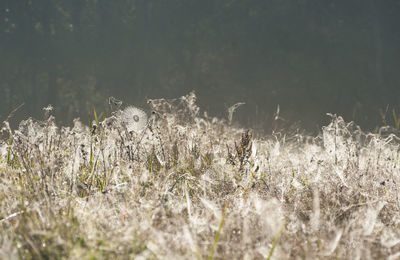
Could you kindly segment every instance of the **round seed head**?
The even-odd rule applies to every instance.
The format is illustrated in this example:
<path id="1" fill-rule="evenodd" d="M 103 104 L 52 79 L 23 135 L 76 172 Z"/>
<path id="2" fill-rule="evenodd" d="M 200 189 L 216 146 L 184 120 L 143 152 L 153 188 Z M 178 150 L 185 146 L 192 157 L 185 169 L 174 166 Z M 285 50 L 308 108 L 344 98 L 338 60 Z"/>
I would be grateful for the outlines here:
<path id="1" fill-rule="evenodd" d="M 127 128 L 129 132 L 133 131 L 135 132 L 139 132 L 143 130 L 147 127 L 148 121 L 148 117 L 146 113 L 142 110 L 133 106 L 129 106 L 122 111 L 121 116 L 122 121 L 125 125 Z"/>

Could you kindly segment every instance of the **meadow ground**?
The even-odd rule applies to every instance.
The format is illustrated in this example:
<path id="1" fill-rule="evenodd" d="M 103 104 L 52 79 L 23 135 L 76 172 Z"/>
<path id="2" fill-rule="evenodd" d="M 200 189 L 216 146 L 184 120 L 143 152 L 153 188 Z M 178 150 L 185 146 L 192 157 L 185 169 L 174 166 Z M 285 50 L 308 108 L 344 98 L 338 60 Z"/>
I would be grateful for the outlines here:
<path id="1" fill-rule="evenodd" d="M 0 259 L 7 259 L 205 259 L 398 259 L 400 255 L 400 178 L 399 137 L 383 129 L 378 133 L 364 133 L 353 123 L 347 123 L 333 114 L 331 123 L 323 128 L 318 136 L 279 133 L 257 138 L 249 131 L 232 126 L 225 120 L 200 115 L 193 93 L 175 100 L 152 100 L 148 103 L 155 112 L 145 127 L 139 130 L 127 123 L 124 112 L 116 110 L 112 116 L 99 120 L 96 114 L 93 126 L 89 127 L 76 120 L 73 127 L 57 127 L 52 116 L 41 122 L 30 119 L 21 122 L 18 129 L 10 129 L 8 122 L 3 123 L 0 147 Z"/>

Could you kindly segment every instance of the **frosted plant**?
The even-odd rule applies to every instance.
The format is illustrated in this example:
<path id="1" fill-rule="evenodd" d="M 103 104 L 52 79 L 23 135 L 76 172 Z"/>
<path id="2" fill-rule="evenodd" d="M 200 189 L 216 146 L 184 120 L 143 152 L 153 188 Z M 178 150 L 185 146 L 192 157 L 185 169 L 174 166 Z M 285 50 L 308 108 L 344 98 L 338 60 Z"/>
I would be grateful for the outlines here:
<path id="1" fill-rule="evenodd" d="M 111 110 L 114 110 L 114 106 L 117 110 L 118 109 L 121 107 L 122 103 L 122 101 L 115 98 L 111 96 L 108 99 L 108 103 L 110 107 Z"/>
<path id="2" fill-rule="evenodd" d="M 129 132 L 133 131 L 134 132 L 138 132 L 142 131 L 147 127 L 148 123 L 148 117 L 146 113 L 142 110 L 133 106 L 129 106 L 122 111 L 121 115 L 121 119 L 124 124 Z"/>
<path id="3" fill-rule="evenodd" d="M 54 109 L 52 105 L 50 104 L 46 107 L 42 108 L 42 109 L 44 112 L 45 119 L 48 119 L 51 113 Z"/>
<path id="4" fill-rule="evenodd" d="M 229 126 L 232 122 L 233 116 L 233 114 L 237 108 L 245 104 L 244 102 L 239 102 L 235 104 L 228 108 L 228 118 Z"/>
<path id="5" fill-rule="evenodd" d="M 342 117 L 331 115 L 331 123 L 323 128 L 321 134 L 315 137 L 276 131 L 272 136 L 251 135 L 245 130 L 229 125 L 227 120 L 200 116 L 193 92 L 184 97 L 171 100 L 161 99 L 149 101 L 149 105 L 155 112 L 149 119 L 144 111 L 132 106 L 120 110 L 121 101 L 110 100 L 116 107 L 111 116 L 98 124 L 96 132 L 76 118 L 72 127 L 58 127 L 51 116 L 43 122 L 32 119 L 22 121 L 17 129 L 12 129 L 6 120 L 0 138 L 0 221 L 2 235 L 0 239 L 0 258 L 23 258 L 78 259 L 95 258 L 149 259 L 328 259 L 399 259 L 400 241 L 400 200 L 399 196 L 400 140 L 396 132 L 380 129 L 378 133 L 365 133 L 353 123 L 345 122 Z M 229 148 L 234 154 L 232 163 L 229 159 Z"/>

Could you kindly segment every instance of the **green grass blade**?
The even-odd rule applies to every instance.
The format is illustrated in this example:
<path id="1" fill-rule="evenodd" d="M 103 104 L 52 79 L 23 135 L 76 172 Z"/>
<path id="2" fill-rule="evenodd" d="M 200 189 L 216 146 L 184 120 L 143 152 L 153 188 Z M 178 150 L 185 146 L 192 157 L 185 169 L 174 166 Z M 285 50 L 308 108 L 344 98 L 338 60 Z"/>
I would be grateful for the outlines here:
<path id="1" fill-rule="evenodd" d="M 396 129 L 400 129 L 400 113 L 398 116 L 397 114 L 394 108 L 393 108 L 392 112 L 393 116 L 393 118 L 395 126 Z"/>
<path id="2" fill-rule="evenodd" d="M 228 202 L 226 202 L 224 206 L 221 219 L 217 232 L 215 236 L 213 245 L 212 246 L 210 254 L 208 258 L 210 260 L 211 260 L 215 257 L 214 256 L 217 246 L 218 242 L 220 238 L 221 234 L 225 219 L 227 206 L 228 206 Z"/>
<path id="3" fill-rule="evenodd" d="M 283 223 L 282 223 L 278 233 L 274 239 L 272 245 L 272 246 L 266 259 L 269 260 L 270 260 L 277 245 L 279 241 L 285 226 L 286 222 L 287 221 L 283 221 Z"/>
<path id="4" fill-rule="evenodd" d="M 12 139 L 12 135 L 10 134 L 9 140 L 9 144 L 7 152 L 7 158 L 6 162 L 7 160 L 7 165 L 10 165 L 11 163 L 11 153 Z"/>
<path id="5" fill-rule="evenodd" d="M 94 155 L 93 146 L 91 143 L 90 152 L 90 160 L 89 162 L 90 172 L 91 174 L 93 170 L 94 160 Z"/>
<path id="6" fill-rule="evenodd" d="M 94 108 L 94 115 L 95 121 L 97 126 L 99 126 L 99 123 L 96 111 Z"/>

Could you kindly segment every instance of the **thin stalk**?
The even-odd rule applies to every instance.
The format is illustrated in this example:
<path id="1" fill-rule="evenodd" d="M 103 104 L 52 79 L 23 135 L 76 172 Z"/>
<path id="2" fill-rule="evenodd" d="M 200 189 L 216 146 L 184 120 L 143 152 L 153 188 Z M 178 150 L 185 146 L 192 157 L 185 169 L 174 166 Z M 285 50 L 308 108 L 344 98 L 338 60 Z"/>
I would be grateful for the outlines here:
<path id="1" fill-rule="evenodd" d="M 283 223 L 282 223 L 278 233 L 274 239 L 272 245 L 272 246 L 266 259 L 269 260 L 270 260 L 275 249 L 279 241 L 285 226 L 286 221 L 284 219 Z"/>
<path id="2" fill-rule="evenodd" d="M 218 242 L 220 238 L 221 234 L 225 219 L 227 206 L 228 206 L 228 202 L 225 202 L 225 203 L 222 214 L 221 220 L 219 226 L 219 227 L 215 236 L 213 245 L 212 246 L 208 260 L 212 260 L 214 259 L 214 255 L 217 247 Z"/>

